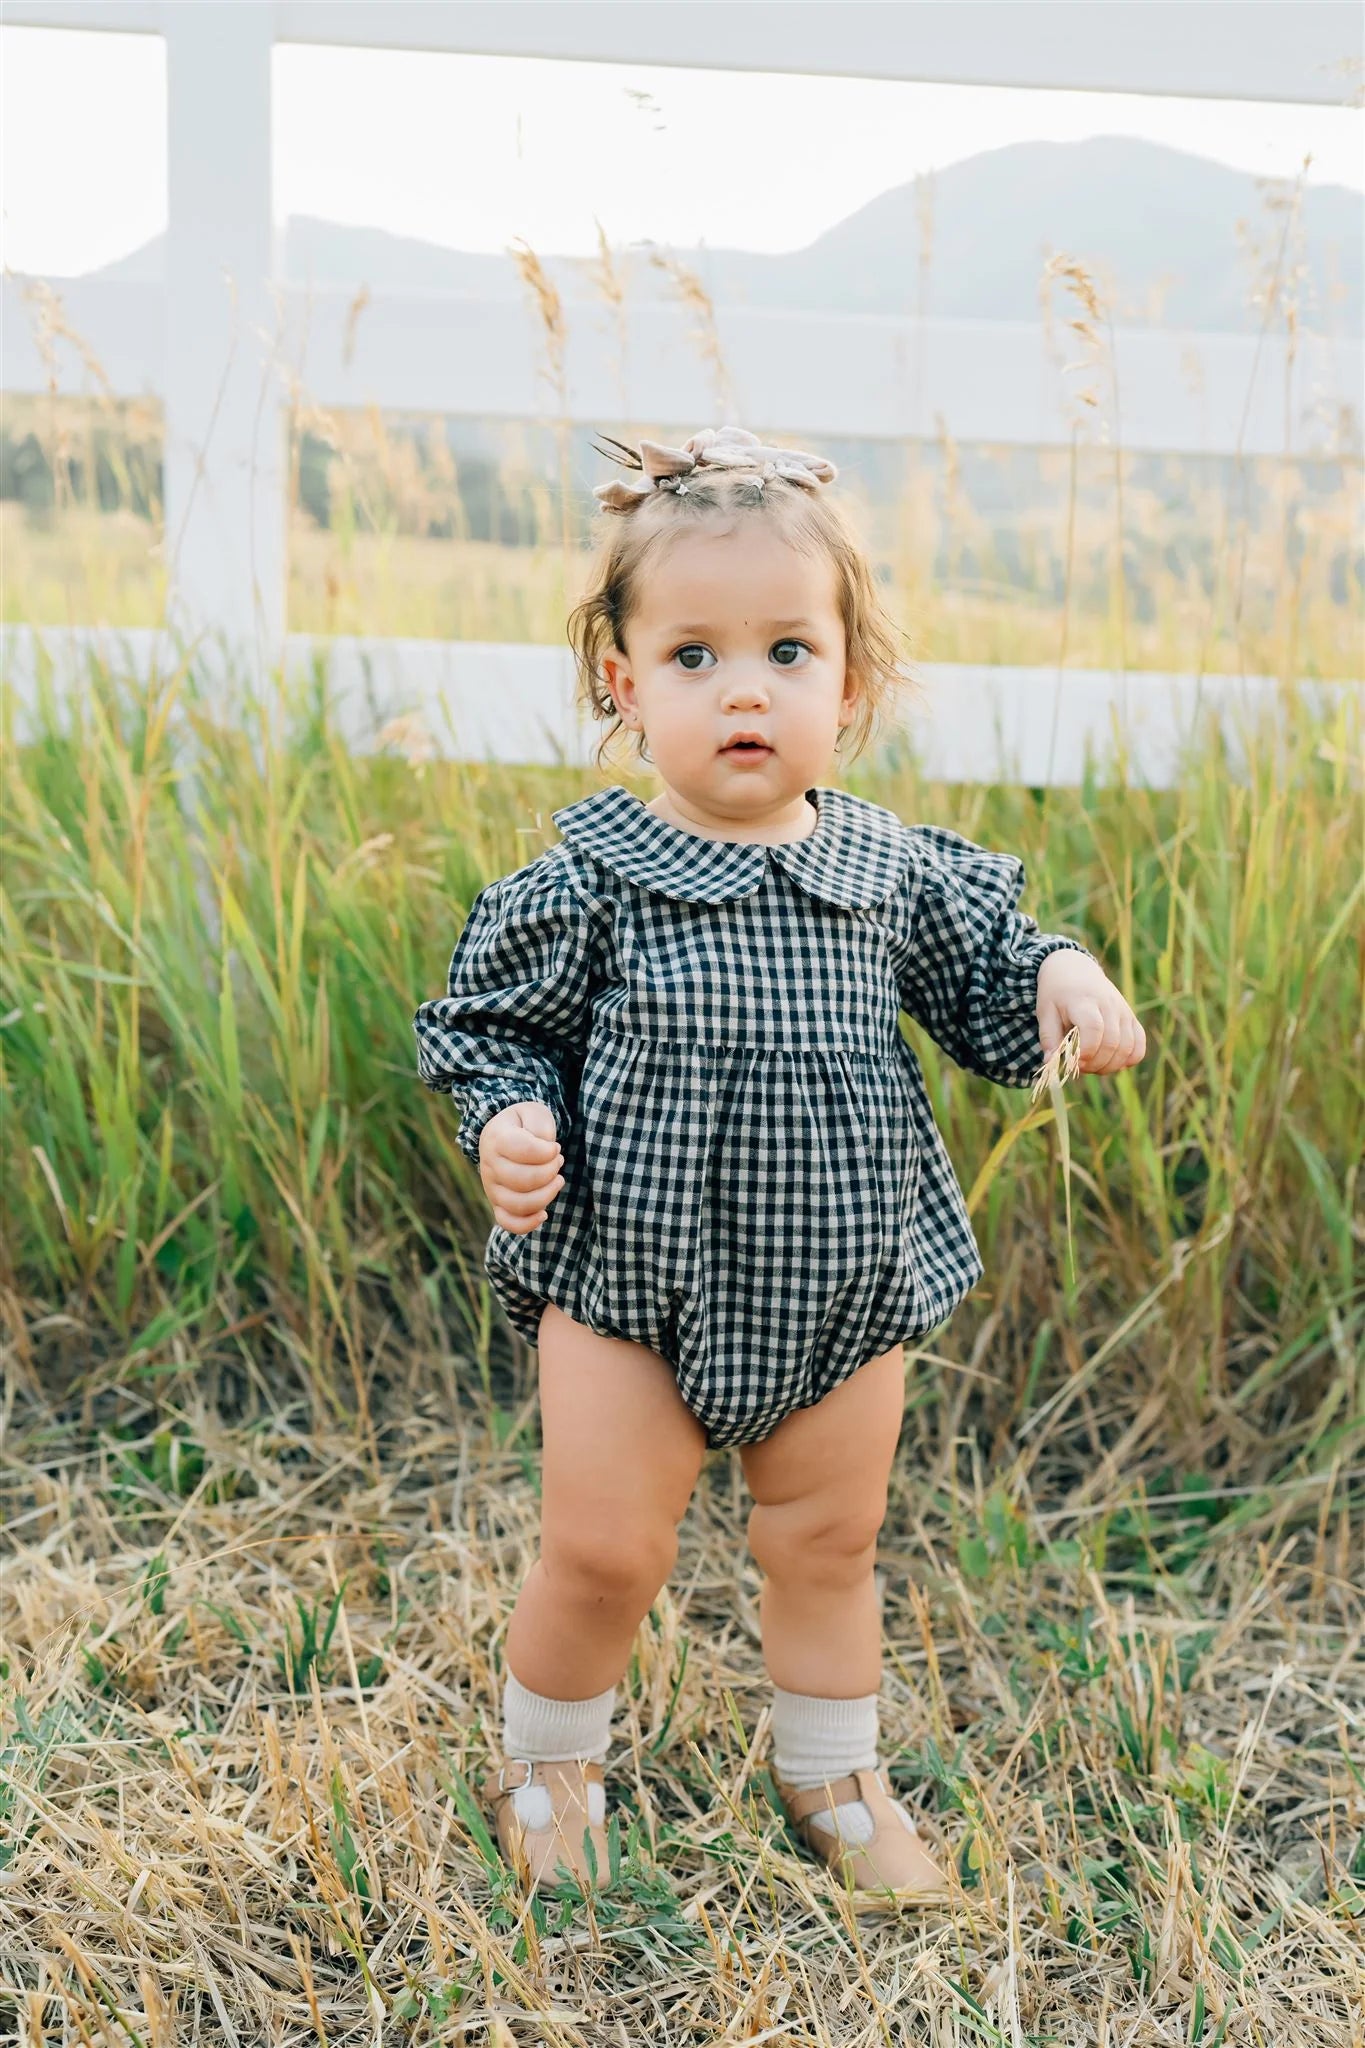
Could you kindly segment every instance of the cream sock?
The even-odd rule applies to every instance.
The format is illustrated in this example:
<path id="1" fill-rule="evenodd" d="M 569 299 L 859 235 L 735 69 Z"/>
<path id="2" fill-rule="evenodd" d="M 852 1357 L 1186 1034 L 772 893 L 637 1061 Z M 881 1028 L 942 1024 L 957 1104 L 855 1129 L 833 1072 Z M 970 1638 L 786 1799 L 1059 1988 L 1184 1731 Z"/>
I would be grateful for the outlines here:
<path id="1" fill-rule="evenodd" d="M 798 1789 L 809 1789 L 863 1768 L 876 1769 L 879 1726 L 878 1693 L 856 1698 L 829 1698 L 792 1693 L 774 1686 L 772 1711 L 773 1765 L 782 1778 Z M 854 1844 L 870 1840 L 877 1828 L 867 1803 L 857 1799 L 813 1812 L 811 1822 Z M 897 1806 L 908 1829 L 914 1829 L 910 1818 Z"/>
<path id="2" fill-rule="evenodd" d="M 609 1746 L 616 1686 L 588 1699 L 560 1701 L 526 1689 L 508 1669 L 505 1675 L 503 1699 L 503 1755 L 510 1761 L 543 1762 L 570 1758 L 603 1762 Z M 534 1829 L 548 1826 L 552 1817 L 550 1793 L 544 1785 L 531 1785 L 513 1792 L 514 1809 L 523 1824 Z M 599 1826 L 605 1818 L 605 1794 L 601 1785 L 587 1785 L 589 1820 Z"/>

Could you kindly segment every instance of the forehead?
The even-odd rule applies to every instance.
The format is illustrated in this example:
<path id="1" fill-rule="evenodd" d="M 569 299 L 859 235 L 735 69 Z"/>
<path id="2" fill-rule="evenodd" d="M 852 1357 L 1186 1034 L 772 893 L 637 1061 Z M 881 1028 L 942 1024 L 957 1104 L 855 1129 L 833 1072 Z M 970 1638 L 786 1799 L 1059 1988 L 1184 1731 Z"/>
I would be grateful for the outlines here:
<path id="1" fill-rule="evenodd" d="M 822 548 L 810 553 L 799 551 L 777 533 L 755 521 L 743 521 L 731 530 L 690 532 L 671 541 L 648 566 L 639 595 L 638 622 L 644 626 L 762 623 L 799 616 L 838 623 L 837 581 L 834 563 Z"/>

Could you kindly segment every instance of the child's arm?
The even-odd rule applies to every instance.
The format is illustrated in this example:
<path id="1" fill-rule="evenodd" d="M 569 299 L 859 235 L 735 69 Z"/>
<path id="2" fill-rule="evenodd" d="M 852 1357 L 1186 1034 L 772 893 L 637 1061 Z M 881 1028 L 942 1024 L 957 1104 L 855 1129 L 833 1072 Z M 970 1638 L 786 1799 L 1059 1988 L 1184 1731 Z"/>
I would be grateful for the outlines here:
<path id="1" fill-rule="evenodd" d="M 583 1051 L 590 1020 L 592 932 L 589 906 L 574 888 L 561 864 L 538 862 L 486 885 L 474 899 L 450 961 L 446 995 L 421 1003 L 414 1015 L 419 1077 L 430 1090 L 450 1093 L 462 1114 L 456 1142 L 477 1168 L 482 1130 L 493 1115 L 515 1103 L 537 1100 L 550 1106 L 561 1142 L 568 1129 L 566 1067 Z"/>
<path id="2" fill-rule="evenodd" d="M 945 827 L 906 827 L 913 842 L 913 856 L 895 906 L 892 941 L 901 1005 L 960 1065 L 1002 1085 L 1029 1086 L 1044 1058 L 1038 1021 L 1038 972 L 1047 956 L 1066 949 L 1083 957 L 1104 981 L 1103 968 L 1086 947 L 1064 935 L 1041 933 L 1034 919 L 1016 908 L 1027 877 L 1018 857 L 987 850 Z"/>

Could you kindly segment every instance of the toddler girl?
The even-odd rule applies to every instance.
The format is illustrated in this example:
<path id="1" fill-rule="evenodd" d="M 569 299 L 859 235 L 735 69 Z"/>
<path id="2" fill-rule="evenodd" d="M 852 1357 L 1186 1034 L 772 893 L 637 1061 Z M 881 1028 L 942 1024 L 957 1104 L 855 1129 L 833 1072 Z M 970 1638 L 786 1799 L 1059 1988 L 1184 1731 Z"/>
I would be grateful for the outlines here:
<path id="1" fill-rule="evenodd" d="M 650 803 L 612 785 L 552 813 L 562 841 L 477 894 L 454 950 L 446 993 L 416 1010 L 419 1076 L 460 1106 L 459 1144 L 479 1170 L 494 1215 L 484 1266 L 510 1321 L 537 1348 L 543 1435 L 542 1548 L 519 1593 L 506 1642 L 502 1759 L 486 1784 L 503 1850 L 533 1885 L 607 1874 L 603 1772 L 616 1693 L 637 1627 L 675 1563 L 678 1526 L 708 1448 L 736 1447 L 754 1500 L 747 1536 L 764 1577 L 760 1607 L 777 1789 L 796 1832 L 868 1904 L 941 1898 L 944 1878 L 878 1763 L 880 1620 L 873 1569 L 904 1401 L 904 1345 L 940 1325 L 984 1272 L 964 1203 L 898 1012 L 904 1008 L 963 1067 L 1019 1088 L 1074 1025 L 1083 1071 L 1112 1074 L 1144 1057 L 1143 1027 L 1090 952 L 1018 911 L 1022 863 L 826 784 L 844 728 L 861 744 L 874 711 L 898 684 L 895 636 L 856 540 L 826 490 L 834 465 L 730 426 L 697 433 L 680 448 L 613 445 L 640 475 L 596 487 L 609 524 L 590 590 L 569 623 L 588 704 L 633 731 L 664 786 Z"/>

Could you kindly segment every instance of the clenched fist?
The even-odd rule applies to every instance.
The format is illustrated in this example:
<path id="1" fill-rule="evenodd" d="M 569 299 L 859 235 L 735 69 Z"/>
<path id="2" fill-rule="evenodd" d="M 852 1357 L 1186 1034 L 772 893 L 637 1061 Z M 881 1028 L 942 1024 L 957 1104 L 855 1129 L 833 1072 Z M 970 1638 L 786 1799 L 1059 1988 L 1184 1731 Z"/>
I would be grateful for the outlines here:
<path id="1" fill-rule="evenodd" d="M 564 1185 L 562 1152 L 558 1144 L 554 1114 L 545 1102 L 530 1100 L 509 1106 L 488 1119 L 479 1137 L 480 1176 L 498 1225 L 515 1234 L 529 1234 L 547 1219 L 549 1203 Z"/>

